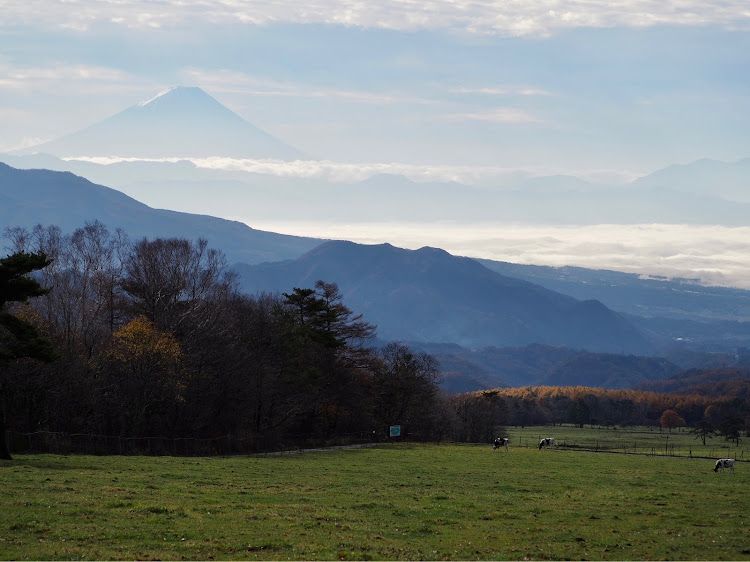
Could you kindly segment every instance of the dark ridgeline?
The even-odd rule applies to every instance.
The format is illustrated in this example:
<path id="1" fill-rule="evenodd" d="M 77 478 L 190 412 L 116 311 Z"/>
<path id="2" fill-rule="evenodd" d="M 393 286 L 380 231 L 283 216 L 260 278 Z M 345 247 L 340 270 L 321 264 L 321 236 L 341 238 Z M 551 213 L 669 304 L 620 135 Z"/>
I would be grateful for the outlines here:
<path id="1" fill-rule="evenodd" d="M 506 347 L 540 343 L 614 353 L 642 353 L 654 350 L 650 340 L 627 320 L 596 301 L 581 301 L 525 281 L 501 275 L 486 268 L 473 259 L 453 256 L 440 249 L 426 247 L 415 251 L 400 249 L 387 244 L 367 246 L 343 241 L 333 241 L 324 243 L 297 259 L 284 262 L 235 266 L 245 292 L 276 291 L 282 286 L 307 286 L 317 278 L 336 279 L 347 301 L 378 326 L 380 337 L 413 342 L 451 342 L 474 349 L 487 346 Z"/>
<path id="2" fill-rule="evenodd" d="M 322 242 L 317 239 L 284 235 L 252 229 L 243 223 L 213 217 L 151 208 L 114 189 L 92 183 L 71 173 L 45 170 L 20 170 L 0 163 L 0 225 L 32 227 L 38 224 L 58 226 L 68 234 L 88 221 L 99 220 L 111 229 L 123 228 L 131 238 L 150 237 L 202 237 L 208 239 L 213 247 L 221 248 L 231 262 L 256 263 L 294 258 Z"/>

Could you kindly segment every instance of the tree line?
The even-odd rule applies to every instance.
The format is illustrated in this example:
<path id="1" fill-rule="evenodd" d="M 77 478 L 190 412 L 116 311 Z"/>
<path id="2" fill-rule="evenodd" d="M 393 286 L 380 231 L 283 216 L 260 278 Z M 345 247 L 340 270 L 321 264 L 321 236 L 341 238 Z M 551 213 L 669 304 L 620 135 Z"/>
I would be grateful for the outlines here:
<path id="1" fill-rule="evenodd" d="M 701 393 L 665 393 L 632 389 L 608 389 L 578 386 L 544 386 L 497 389 L 468 393 L 477 401 L 493 401 L 504 413 L 504 423 L 517 426 L 571 423 L 581 427 L 588 425 L 654 426 L 670 430 L 676 427 L 692 427 L 704 441 L 707 436 L 717 434 L 739 443 L 739 439 L 750 430 L 750 378 L 742 382 L 737 380 L 733 386 L 718 382 L 716 388 L 733 389 L 733 393 L 711 393 L 706 389 Z"/>
<path id="2" fill-rule="evenodd" d="M 282 294 L 242 295 L 221 251 L 209 248 L 205 239 L 194 241 L 179 238 L 130 241 L 125 233 L 94 221 L 65 236 L 58 227 L 10 228 L 4 233 L 13 254 L 0 263 L 0 272 L 12 277 L 11 262 L 25 262 L 39 288 L 25 298 L 0 301 L 5 313 L 31 327 L 51 343 L 51 353 L 44 357 L 9 349 L 18 338 L 0 325 L 0 380 L 0 398 L 5 422 L 19 433 L 44 430 L 132 437 L 209 437 L 233 435 L 254 439 L 259 450 L 278 448 L 290 443 L 323 443 L 337 435 L 371 439 L 387 436 L 389 425 L 401 425 L 402 433 L 416 439 L 432 438 L 440 426 L 438 364 L 429 354 L 416 353 L 400 342 L 375 343 L 376 328 L 345 306 L 337 284 L 320 280 L 311 288 L 294 287 Z M 16 274 L 16 280 L 31 278 Z"/>
<path id="3" fill-rule="evenodd" d="M 347 307 L 335 282 L 320 280 L 312 287 L 292 287 L 282 294 L 242 294 L 222 252 L 208 247 L 207 241 L 178 238 L 130 241 L 123 230 L 112 231 L 96 220 L 65 236 L 58 227 L 7 228 L 10 256 L 0 261 L 0 440 L 5 439 L 4 424 L 18 432 L 51 431 L 128 437 L 209 438 L 231 435 L 251 440 L 258 451 L 345 439 L 382 439 L 391 425 L 401 425 L 402 434 L 412 439 L 487 442 L 504 435 L 504 425 L 582 424 L 658 425 L 668 409 L 687 425 L 737 436 L 748 429 L 750 417 L 747 395 L 717 396 L 573 387 L 531 387 L 498 389 L 452 395 L 439 391 L 439 367 L 432 355 L 415 352 L 401 342 L 379 342 L 375 327 Z M 0 441 L 0 457 L 9 455 Z"/>

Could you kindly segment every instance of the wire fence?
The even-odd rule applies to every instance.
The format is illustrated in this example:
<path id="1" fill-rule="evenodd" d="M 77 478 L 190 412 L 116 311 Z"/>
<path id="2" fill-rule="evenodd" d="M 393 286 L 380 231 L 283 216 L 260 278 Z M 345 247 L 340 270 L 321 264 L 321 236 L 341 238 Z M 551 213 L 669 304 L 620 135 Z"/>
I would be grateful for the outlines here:
<path id="1" fill-rule="evenodd" d="M 298 437 L 288 437 L 281 442 L 278 438 L 262 437 L 242 437 L 231 435 L 209 438 L 127 437 L 42 431 L 30 433 L 7 432 L 7 441 L 11 453 L 33 453 L 107 455 L 134 455 L 191 457 L 272 454 L 299 452 L 320 448 L 342 447 L 355 445 L 360 446 L 373 443 L 373 434 L 365 433 L 338 434 L 324 439 L 314 439 Z"/>
<path id="2" fill-rule="evenodd" d="M 8 431 L 6 437 L 11 453 L 33 453 L 107 455 L 131 455 L 196 457 L 271 454 L 302 452 L 324 448 L 338 448 L 376 444 L 380 440 L 371 432 L 337 434 L 324 439 L 314 439 L 309 436 L 256 436 L 246 437 L 229 435 L 207 438 L 128 437 L 43 431 L 28 433 Z M 537 448 L 541 438 L 555 435 L 555 449 L 609 453 L 700 458 L 734 458 L 740 461 L 750 461 L 750 440 L 744 439 L 738 444 L 712 438 L 705 446 L 687 434 L 668 434 L 639 430 L 580 430 L 569 427 L 545 428 L 543 435 L 539 427 L 509 428 L 510 447 Z"/>
<path id="3" fill-rule="evenodd" d="M 542 437 L 554 437 L 556 448 L 561 449 L 610 453 L 697 458 L 732 458 L 750 461 L 750 439 L 742 438 L 738 443 L 718 437 L 708 438 L 705 445 L 692 431 L 659 432 L 644 428 L 620 428 L 619 430 L 610 428 L 577 428 L 569 426 L 550 426 L 543 429 L 544 433 L 540 433 L 540 426 L 523 428 L 509 428 L 508 433 L 511 438 L 510 445 L 525 448 L 538 448 Z"/>

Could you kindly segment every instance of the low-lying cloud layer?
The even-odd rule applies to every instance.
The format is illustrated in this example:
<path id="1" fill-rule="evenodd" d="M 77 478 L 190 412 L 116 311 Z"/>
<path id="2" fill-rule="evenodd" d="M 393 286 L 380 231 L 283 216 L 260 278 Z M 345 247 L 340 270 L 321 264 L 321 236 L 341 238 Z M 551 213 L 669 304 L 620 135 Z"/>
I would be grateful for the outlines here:
<path id="1" fill-rule="evenodd" d="M 200 2 L 185 2 L 181 0 L 125 0 L 121 1 L 79 0 L 73 4 L 63 1 L 29 0 L 24 2 L 0 1 L 0 11 L 4 14 L 0 25 L 33 24 L 83 31 L 94 25 L 102 23 L 134 28 L 170 28 L 188 23 L 267 25 L 273 23 L 322 24 L 407 31 L 426 29 L 449 30 L 478 34 L 545 35 L 556 31 L 580 27 L 604 28 L 617 26 L 642 27 L 661 25 L 682 25 L 697 26 L 713 24 L 734 28 L 748 28 L 750 13 L 744 0 L 618 0 L 546 0 L 531 2 L 524 0 L 505 0 L 501 2 L 476 2 L 469 0 L 428 0 L 417 2 L 402 0 L 380 0 L 376 2 L 360 0 L 290 0 L 283 2 L 271 0 L 238 1 L 222 0 L 204 0 Z"/>
<path id="2" fill-rule="evenodd" d="M 314 179 L 339 183 L 353 183 L 360 182 L 379 174 L 401 175 L 415 182 L 455 182 L 467 185 L 503 185 L 510 177 L 520 175 L 526 177 L 558 175 L 570 175 L 595 183 L 624 183 L 639 178 L 641 174 L 630 171 L 609 169 L 580 170 L 546 167 L 509 168 L 497 166 L 471 166 L 431 164 L 417 164 L 394 162 L 338 162 L 327 160 L 304 160 L 288 161 L 268 159 L 240 159 L 224 157 L 190 158 L 161 158 L 155 159 L 124 157 L 82 157 L 64 159 L 107 165 L 123 162 L 157 162 L 166 163 L 191 162 L 198 168 L 255 173 L 280 177 Z"/>
<path id="3" fill-rule="evenodd" d="M 344 239 L 367 244 L 387 242 L 399 247 L 415 249 L 425 246 L 439 247 L 455 255 L 474 257 L 524 264 L 559 266 L 571 265 L 595 269 L 608 269 L 640 274 L 696 279 L 706 285 L 731 286 L 750 289 L 750 227 L 731 227 L 652 224 L 636 225 L 548 226 L 438 223 L 363 223 L 340 225 L 313 223 L 259 223 L 253 220 L 252 227 L 271 231 L 332 239 Z"/>

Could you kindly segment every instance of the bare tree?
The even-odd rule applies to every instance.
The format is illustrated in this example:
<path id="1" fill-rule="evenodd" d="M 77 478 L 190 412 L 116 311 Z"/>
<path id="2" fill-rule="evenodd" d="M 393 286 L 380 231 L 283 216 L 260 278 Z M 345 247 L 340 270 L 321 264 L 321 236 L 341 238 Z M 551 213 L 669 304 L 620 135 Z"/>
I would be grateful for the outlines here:
<path id="1" fill-rule="evenodd" d="M 6 229 L 6 235 L 20 252 L 26 247 L 45 252 L 52 262 L 39 273 L 41 282 L 52 289 L 48 295 L 40 301 L 38 308 L 44 319 L 69 353 L 83 353 L 89 360 L 107 340 L 120 322 L 121 299 L 120 284 L 123 267 L 123 258 L 128 246 L 127 237 L 120 229 L 112 233 L 98 220 L 78 229 L 70 236 L 64 236 L 57 226 L 44 227 L 39 224 L 30 232 L 22 228 Z"/>
<path id="2" fill-rule="evenodd" d="M 214 305 L 217 299 L 227 299 L 236 289 L 236 276 L 227 270 L 226 258 L 221 250 L 209 249 L 205 239 L 199 239 L 194 243 L 186 239 L 177 238 L 148 240 L 144 238 L 135 244 L 125 260 L 125 275 L 123 287 L 130 297 L 134 313 L 144 315 L 155 323 L 160 329 L 176 333 L 180 330 L 185 331 L 199 329 L 216 318 Z"/>
<path id="3" fill-rule="evenodd" d="M 381 428 L 394 423 L 404 426 L 402 431 L 417 434 L 422 432 L 428 427 L 435 408 L 438 389 L 437 383 L 439 374 L 437 361 L 430 355 L 423 353 L 414 353 L 407 346 L 393 341 L 380 351 L 381 364 L 375 375 L 374 384 L 377 392 L 376 411 Z"/>

